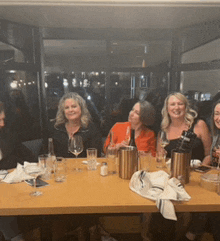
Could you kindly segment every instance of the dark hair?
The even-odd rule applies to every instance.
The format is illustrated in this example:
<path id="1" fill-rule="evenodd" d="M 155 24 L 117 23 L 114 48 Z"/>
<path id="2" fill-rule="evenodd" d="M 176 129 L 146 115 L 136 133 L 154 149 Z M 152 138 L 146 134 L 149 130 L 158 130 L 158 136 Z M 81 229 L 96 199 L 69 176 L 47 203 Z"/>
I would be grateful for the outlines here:
<path id="1" fill-rule="evenodd" d="M 220 133 L 220 131 L 216 126 L 214 122 L 214 112 L 215 108 L 219 103 L 220 105 L 220 100 L 216 101 L 213 105 L 211 119 L 211 128 L 212 136 L 214 136 Z"/>
<path id="2" fill-rule="evenodd" d="M 155 109 L 151 103 L 147 101 L 140 101 L 138 102 L 140 105 L 140 120 L 142 123 L 144 125 L 148 127 L 154 126 L 153 125 L 155 121 L 155 116 L 156 114 Z"/>
<path id="3" fill-rule="evenodd" d="M 0 101 L 0 113 L 3 112 L 4 112 L 4 103 Z"/>

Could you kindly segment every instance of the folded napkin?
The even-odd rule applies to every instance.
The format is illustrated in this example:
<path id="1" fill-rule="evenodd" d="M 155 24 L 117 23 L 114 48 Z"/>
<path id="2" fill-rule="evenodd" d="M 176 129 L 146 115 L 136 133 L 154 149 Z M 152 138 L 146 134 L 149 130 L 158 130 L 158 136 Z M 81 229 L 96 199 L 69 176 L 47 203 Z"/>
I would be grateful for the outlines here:
<path id="1" fill-rule="evenodd" d="M 38 163 L 34 163 L 24 162 L 24 165 L 22 165 L 19 163 L 17 163 L 17 165 L 16 169 L 7 175 L 2 181 L 2 182 L 11 183 L 18 183 L 28 179 L 32 179 L 34 178 L 24 172 L 24 168 L 28 165 L 35 165 Z"/>
<path id="2" fill-rule="evenodd" d="M 196 159 L 191 159 L 190 163 L 190 167 L 192 168 L 196 168 L 200 166 L 202 163 L 200 160 Z M 166 161 L 166 165 L 169 171 L 170 169 L 171 171 L 171 159 L 168 159 L 168 161 Z"/>
<path id="3" fill-rule="evenodd" d="M 180 201 L 189 201 L 191 198 L 185 190 L 182 185 L 178 179 L 174 178 L 169 179 L 169 175 L 164 171 L 160 170 L 161 171 L 154 172 L 138 171 L 134 173 L 130 181 L 129 186 L 131 190 L 144 197 L 156 201 L 156 205 L 159 210 L 165 219 L 177 220 L 173 203 L 172 204 L 171 200 Z"/>

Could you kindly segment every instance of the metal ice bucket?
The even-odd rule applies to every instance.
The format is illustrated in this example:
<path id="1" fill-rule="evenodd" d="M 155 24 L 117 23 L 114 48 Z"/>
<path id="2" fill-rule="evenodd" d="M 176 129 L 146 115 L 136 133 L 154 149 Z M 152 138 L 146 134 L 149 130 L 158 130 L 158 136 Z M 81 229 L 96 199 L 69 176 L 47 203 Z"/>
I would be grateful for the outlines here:
<path id="1" fill-rule="evenodd" d="M 171 177 L 174 177 L 178 179 L 183 185 L 189 183 L 190 170 L 191 152 L 187 153 L 180 153 L 173 150 L 171 156 Z"/>
<path id="2" fill-rule="evenodd" d="M 119 152 L 119 177 L 123 179 L 129 179 L 132 177 L 133 173 L 137 171 L 138 169 L 138 155 L 137 148 L 132 146 L 128 146 L 130 147 L 125 147 L 120 149 Z"/>

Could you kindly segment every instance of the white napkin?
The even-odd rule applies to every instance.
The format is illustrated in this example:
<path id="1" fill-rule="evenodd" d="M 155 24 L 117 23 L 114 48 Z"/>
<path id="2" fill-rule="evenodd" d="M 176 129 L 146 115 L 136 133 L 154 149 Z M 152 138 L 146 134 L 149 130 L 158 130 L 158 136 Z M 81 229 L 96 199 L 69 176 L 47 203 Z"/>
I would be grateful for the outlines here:
<path id="1" fill-rule="evenodd" d="M 199 167 L 202 163 L 200 160 L 196 159 L 191 159 L 190 163 L 190 167 L 193 168 Z M 166 167 L 167 165 L 168 170 L 171 170 L 171 159 L 168 159 L 168 161 L 166 161 Z"/>
<path id="2" fill-rule="evenodd" d="M 28 175 L 24 172 L 24 168 L 28 165 L 35 165 L 38 163 L 34 163 L 24 162 L 24 165 L 22 165 L 19 163 L 17 163 L 17 165 L 16 169 L 7 175 L 2 181 L 8 183 L 18 183 L 28 179 L 32 179 L 34 178 Z"/>
<path id="3" fill-rule="evenodd" d="M 169 179 L 169 175 L 164 171 L 161 170 L 156 172 L 152 172 L 138 171 L 134 173 L 130 181 L 129 186 L 131 190 L 144 197 L 156 201 L 156 205 L 165 219 L 177 220 L 173 203 L 169 200 L 182 201 L 189 201 L 191 198 L 185 190 L 181 184 L 178 179 L 174 178 Z"/>
<path id="4" fill-rule="evenodd" d="M 200 166 L 202 163 L 200 160 L 196 159 L 192 159 L 190 163 L 190 165 L 192 168 L 196 168 Z"/>

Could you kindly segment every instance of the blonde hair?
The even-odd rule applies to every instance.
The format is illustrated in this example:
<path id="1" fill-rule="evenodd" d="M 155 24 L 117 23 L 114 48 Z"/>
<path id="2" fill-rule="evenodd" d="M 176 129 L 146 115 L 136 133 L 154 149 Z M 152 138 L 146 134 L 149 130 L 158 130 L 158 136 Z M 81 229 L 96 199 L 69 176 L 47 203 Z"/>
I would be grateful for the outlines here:
<path id="1" fill-rule="evenodd" d="M 81 109 L 81 123 L 82 127 L 87 127 L 91 119 L 91 117 L 86 104 L 85 100 L 78 94 L 74 92 L 69 92 L 62 97 L 59 102 L 57 114 L 55 120 L 55 124 L 54 126 L 56 127 L 69 121 L 67 119 L 65 116 L 64 111 L 65 105 L 65 101 L 68 99 L 72 99 L 72 100 L 77 102 Z"/>
<path id="2" fill-rule="evenodd" d="M 196 111 L 191 108 L 188 100 L 184 95 L 178 92 L 176 92 L 167 96 L 167 97 L 164 102 L 164 105 L 161 112 L 162 113 L 162 117 L 161 128 L 162 130 L 167 131 L 167 130 L 171 123 L 171 119 L 168 112 L 168 102 L 171 96 L 174 96 L 183 102 L 185 106 L 185 115 L 184 119 L 186 124 L 187 124 L 188 128 L 190 129 L 194 121 L 194 120 L 198 115 Z"/>

